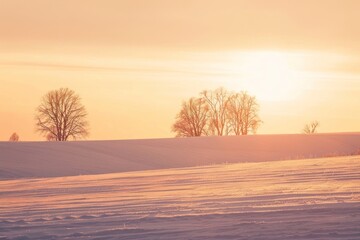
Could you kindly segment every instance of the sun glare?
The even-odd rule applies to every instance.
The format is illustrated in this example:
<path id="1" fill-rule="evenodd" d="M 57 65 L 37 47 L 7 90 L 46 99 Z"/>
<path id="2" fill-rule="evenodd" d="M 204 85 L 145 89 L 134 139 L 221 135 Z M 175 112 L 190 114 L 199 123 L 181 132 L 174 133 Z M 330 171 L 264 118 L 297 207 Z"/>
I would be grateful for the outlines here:
<path id="1" fill-rule="evenodd" d="M 237 62 L 237 76 L 234 84 L 236 88 L 244 89 L 257 96 L 259 99 L 269 101 L 281 101 L 290 100 L 296 98 L 300 91 L 301 85 L 299 77 L 291 63 L 290 55 L 285 53 L 268 51 L 261 52 L 255 52 L 242 55 L 240 62 Z"/>

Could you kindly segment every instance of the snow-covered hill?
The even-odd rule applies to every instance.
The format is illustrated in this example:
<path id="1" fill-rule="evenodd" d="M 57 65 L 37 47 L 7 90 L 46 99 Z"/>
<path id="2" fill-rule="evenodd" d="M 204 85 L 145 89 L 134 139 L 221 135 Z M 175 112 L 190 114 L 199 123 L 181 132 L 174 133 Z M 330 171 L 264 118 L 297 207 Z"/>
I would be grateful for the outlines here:
<path id="1" fill-rule="evenodd" d="M 278 160 L 334 156 L 351 155 L 360 152 L 360 132 L 351 134 L 328 134 L 306 135 L 258 135 L 254 136 L 210 137 L 175 139 L 132 140 L 112 141 L 49 142 L 22 142 L 16 143 L 0 142 L 0 179 L 20 178 L 52 177 L 110 173 L 145 170 L 200 166 L 223 163 L 253 162 Z"/>

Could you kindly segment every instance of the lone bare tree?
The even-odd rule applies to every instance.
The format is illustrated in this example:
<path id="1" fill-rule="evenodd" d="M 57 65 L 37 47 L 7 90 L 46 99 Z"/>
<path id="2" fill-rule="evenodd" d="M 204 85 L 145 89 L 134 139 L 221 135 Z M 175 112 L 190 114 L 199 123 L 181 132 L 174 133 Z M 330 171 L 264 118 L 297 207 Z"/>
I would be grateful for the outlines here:
<path id="1" fill-rule="evenodd" d="M 9 141 L 14 142 L 18 142 L 19 140 L 19 135 L 15 132 L 10 136 Z"/>
<path id="2" fill-rule="evenodd" d="M 306 124 L 303 130 L 303 133 L 308 134 L 313 134 L 317 132 L 317 128 L 319 127 L 319 122 L 317 121 L 313 121 L 313 122 Z"/>
<path id="3" fill-rule="evenodd" d="M 203 98 L 192 98 L 182 104 L 182 108 L 176 118 L 176 121 L 172 127 L 172 131 L 175 132 L 177 137 L 193 137 L 197 136 L 206 135 L 207 116 L 209 109 L 206 102 Z"/>
<path id="4" fill-rule="evenodd" d="M 256 133 L 257 129 L 261 123 L 258 113 L 259 109 L 259 106 L 254 96 L 250 96 L 247 92 L 236 93 L 231 95 L 229 99 L 228 110 L 228 120 L 230 124 L 233 134 L 238 135 L 247 135 L 250 131 Z"/>
<path id="5" fill-rule="evenodd" d="M 202 98 L 204 98 L 209 107 L 209 111 L 208 115 L 209 121 L 209 126 L 208 128 L 211 135 L 223 136 L 224 135 L 229 135 L 230 131 L 230 128 L 227 115 L 227 111 L 230 99 L 230 95 L 228 91 L 223 88 L 219 88 L 213 91 L 203 91 L 201 94 Z"/>
<path id="6" fill-rule="evenodd" d="M 86 109 L 81 103 L 81 99 L 74 91 L 67 88 L 61 88 L 61 89 L 50 91 L 43 97 L 41 102 L 36 111 L 36 130 L 47 138 L 47 140 L 63 141 L 67 141 L 70 139 L 75 139 L 84 138 L 89 135 L 88 126 L 88 122 L 86 121 L 87 113 Z"/>

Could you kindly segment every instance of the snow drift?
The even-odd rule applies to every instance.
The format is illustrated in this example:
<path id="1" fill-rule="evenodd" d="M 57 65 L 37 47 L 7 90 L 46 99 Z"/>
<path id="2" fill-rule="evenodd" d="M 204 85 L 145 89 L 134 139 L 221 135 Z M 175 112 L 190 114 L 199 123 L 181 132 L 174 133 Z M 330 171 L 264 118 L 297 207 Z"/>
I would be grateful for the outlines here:
<path id="1" fill-rule="evenodd" d="M 248 239 L 331 240 L 360 239 L 360 160 L 359 156 L 349 157 L 251 163 L 228 164 L 176 169 L 169 169 L 109 174 L 32 179 L 0 180 L 0 239 L 13 240 L 100 239 L 119 240 L 117 239 L 168 240 L 199 239 L 234 240 Z"/>
<path id="2" fill-rule="evenodd" d="M 52 177 L 82 175 L 158 169 L 187 167 L 226 163 L 254 162 L 307 158 L 348 155 L 360 153 L 360 132 L 350 134 L 326 134 L 304 135 L 267 135 L 245 136 L 213 137 L 160 139 L 142 140 L 96 141 L 62 142 L 20 142 L 16 143 L 0 142 L 0 179 L 29 178 Z"/>

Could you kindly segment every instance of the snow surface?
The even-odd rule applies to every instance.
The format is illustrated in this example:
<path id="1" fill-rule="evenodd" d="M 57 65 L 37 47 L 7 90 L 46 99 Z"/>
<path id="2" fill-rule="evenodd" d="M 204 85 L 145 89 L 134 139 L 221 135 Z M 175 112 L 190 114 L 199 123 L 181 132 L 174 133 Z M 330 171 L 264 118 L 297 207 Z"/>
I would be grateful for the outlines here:
<path id="1" fill-rule="evenodd" d="M 351 134 L 282 135 L 265 135 L 229 137 L 204 137 L 198 138 L 176 139 L 136 140 L 112 141 L 56 142 L 20 142 L 16 143 L 0 142 L 0 179 L 8 179 L 69 176 L 123 172 L 145 170 L 200 166 L 223 163 L 255 162 L 292 159 L 350 155 L 360 152 L 360 132 Z"/>
<path id="2" fill-rule="evenodd" d="M 257 162 L 251 163 L 225 164 L 177 169 L 168 169 L 97 175 L 0 180 L 0 239 L 156 239 L 293 239 L 360 239 L 360 156 L 301 160 Z M 226 146 L 226 143 L 237 144 L 242 143 L 234 138 L 228 138 L 223 142 L 217 139 L 209 139 L 209 146 L 202 139 L 190 141 L 181 140 L 150 142 L 146 141 L 128 142 L 90 143 L 66 144 L 62 145 L 48 144 L 48 149 L 37 143 L 13 145 L 12 151 L 21 151 L 17 156 L 29 154 L 25 161 L 30 161 L 32 157 L 47 153 L 50 160 L 65 159 L 85 147 L 85 151 L 77 152 L 68 163 L 77 159 L 81 161 L 96 153 L 95 158 L 111 160 L 111 152 L 106 154 L 106 149 L 120 149 L 114 159 L 119 156 L 126 156 L 128 161 L 147 153 L 143 157 L 157 163 L 172 161 L 178 162 L 181 157 L 194 155 L 205 157 L 204 161 L 213 160 L 212 155 L 216 154 L 220 158 L 220 148 L 233 157 L 240 153 L 234 145 Z M 243 154 L 252 160 L 259 156 L 271 154 L 283 157 L 284 153 L 276 155 L 279 148 L 274 150 L 253 144 L 253 149 L 263 149 L 260 153 L 251 155 L 249 151 Z M 347 143 L 336 137 L 327 141 L 332 147 Z M 175 144 L 190 151 L 187 155 L 181 151 L 175 151 Z M 308 138 L 312 143 L 325 141 L 322 137 Z M 139 151 L 131 155 L 125 146 L 129 146 L 133 150 L 139 147 Z M 304 148 L 311 145 L 304 144 L 290 149 L 296 153 L 296 149 Z M 60 149 L 69 151 L 55 157 L 55 152 Z M 25 172 L 12 172 L 17 176 L 29 173 L 27 168 Z M 166 159 L 172 151 L 181 156 L 174 156 L 170 159 Z M 89 167 L 100 166 L 92 159 Z M 151 156 L 163 156 L 160 160 L 152 159 Z M 233 159 L 227 155 L 226 161 Z M 198 150 L 192 146 L 196 143 Z"/>

